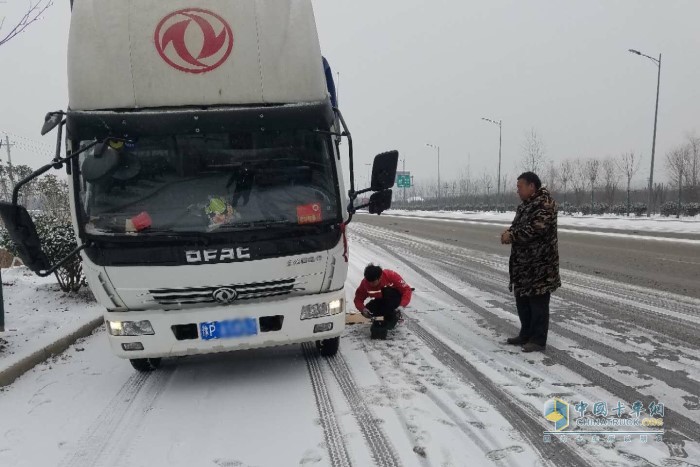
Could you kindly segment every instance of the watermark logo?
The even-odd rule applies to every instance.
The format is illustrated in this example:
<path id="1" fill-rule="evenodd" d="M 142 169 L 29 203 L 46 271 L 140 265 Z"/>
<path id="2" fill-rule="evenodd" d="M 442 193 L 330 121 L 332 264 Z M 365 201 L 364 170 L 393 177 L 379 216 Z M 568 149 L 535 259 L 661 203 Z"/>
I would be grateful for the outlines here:
<path id="1" fill-rule="evenodd" d="M 544 417 L 551 422 L 554 423 L 555 431 L 561 431 L 569 427 L 569 404 L 561 399 L 553 398 L 544 403 Z"/>

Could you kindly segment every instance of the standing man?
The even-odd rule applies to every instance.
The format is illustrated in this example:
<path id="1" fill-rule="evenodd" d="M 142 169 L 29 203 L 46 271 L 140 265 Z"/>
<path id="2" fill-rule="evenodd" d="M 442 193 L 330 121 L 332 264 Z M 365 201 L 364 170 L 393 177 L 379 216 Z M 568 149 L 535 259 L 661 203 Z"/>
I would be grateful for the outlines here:
<path id="1" fill-rule="evenodd" d="M 534 172 L 525 172 L 517 179 L 517 192 L 522 202 L 519 206 L 511 227 L 502 234 L 501 243 L 512 245 L 509 267 L 510 279 L 509 288 L 515 295 L 517 309 L 521 324 L 521 329 L 518 336 L 507 339 L 508 344 L 522 346 L 522 352 L 545 351 L 549 324 L 549 312 L 550 294 L 560 287 L 559 262 L 557 230 L 557 205 L 546 188 L 542 187 L 539 177 Z"/>
<path id="2" fill-rule="evenodd" d="M 357 309 L 367 318 L 374 318 L 371 328 L 371 338 L 386 339 L 389 330 L 395 327 L 401 318 L 403 309 L 409 304 L 412 296 L 412 289 L 397 272 L 389 270 L 384 270 L 379 266 L 371 264 L 364 269 L 364 278 L 356 291 L 354 302 Z M 371 298 L 370 302 L 365 305 L 366 298 Z"/>

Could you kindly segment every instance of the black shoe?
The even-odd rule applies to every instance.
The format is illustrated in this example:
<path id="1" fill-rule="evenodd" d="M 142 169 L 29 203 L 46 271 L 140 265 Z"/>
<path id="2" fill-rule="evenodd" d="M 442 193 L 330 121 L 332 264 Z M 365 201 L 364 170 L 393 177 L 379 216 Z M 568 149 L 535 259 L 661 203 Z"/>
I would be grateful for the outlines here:
<path id="1" fill-rule="evenodd" d="M 385 327 L 381 326 L 373 326 L 370 328 L 371 338 L 371 339 L 375 339 L 386 340 L 388 334 L 388 330 Z"/>
<path id="2" fill-rule="evenodd" d="M 523 339 L 522 337 L 518 336 L 514 337 L 512 337 L 507 339 L 506 343 L 509 345 L 521 346 L 526 344 L 527 343 L 527 339 Z"/>
<path id="3" fill-rule="evenodd" d="M 546 346 L 537 344 L 533 342 L 529 342 L 522 347 L 522 352 L 526 353 L 535 352 L 544 352 L 546 348 Z"/>

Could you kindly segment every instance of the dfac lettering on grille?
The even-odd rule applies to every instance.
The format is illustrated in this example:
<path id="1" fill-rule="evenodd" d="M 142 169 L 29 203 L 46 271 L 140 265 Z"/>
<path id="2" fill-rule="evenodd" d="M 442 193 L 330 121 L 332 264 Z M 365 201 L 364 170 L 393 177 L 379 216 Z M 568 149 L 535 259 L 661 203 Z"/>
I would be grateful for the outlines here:
<path id="1" fill-rule="evenodd" d="M 240 247 L 236 248 L 208 249 L 204 250 L 191 250 L 185 251 L 186 260 L 188 264 L 209 263 L 213 263 L 230 262 L 248 260 L 252 259 L 250 251 L 250 248 Z"/>

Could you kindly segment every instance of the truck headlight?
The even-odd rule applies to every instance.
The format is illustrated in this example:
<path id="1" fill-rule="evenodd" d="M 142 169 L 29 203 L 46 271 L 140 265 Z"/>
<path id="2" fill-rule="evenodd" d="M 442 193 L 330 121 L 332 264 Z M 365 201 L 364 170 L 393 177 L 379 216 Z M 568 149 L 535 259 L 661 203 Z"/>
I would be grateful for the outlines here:
<path id="1" fill-rule="evenodd" d="M 151 324 L 147 319 L 142 321 L 108 321 L 108 330 L 111 335 L 116 336 L 131 336 L 154 335 L 155 333 Z"/>
<path id="2" fill-rule="evenodd" d="M 343 299 L 339 299 L 326 303 L 321 303 L 302 306 L 301 316 L 301 320 L 313 319 L 335 315 L 343 312 Z"/>
<path id="3" fill-rule="evenodd" d="M 330 313 L 331 315 L 335 315 L 343 312 L 343 302 L 342 298 L 337 300 L 331 301 L 329 304 Z"/>
<path id="4" fill-rule="evenodd" d="M 329 316 L 329 307 L 328 303 L 317 303 L 319 304 L 304 305 L 302 308 L 300 320 L 314 319 L 322 317 Z"/>

